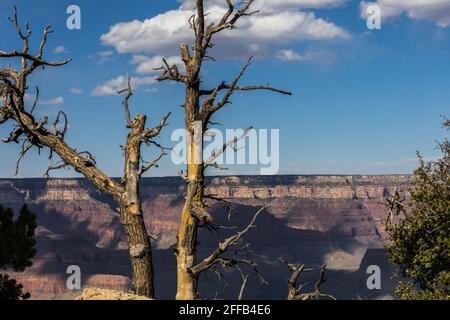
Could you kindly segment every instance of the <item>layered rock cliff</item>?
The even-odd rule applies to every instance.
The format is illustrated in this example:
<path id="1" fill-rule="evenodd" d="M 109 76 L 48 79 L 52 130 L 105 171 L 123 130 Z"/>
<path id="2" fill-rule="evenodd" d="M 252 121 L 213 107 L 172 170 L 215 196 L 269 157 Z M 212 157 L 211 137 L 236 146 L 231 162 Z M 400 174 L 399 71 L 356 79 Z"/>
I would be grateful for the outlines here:
<path id="1" fill-rule="evenodd" d="M 385 214 L 384 199 L 398 190 L 407 192 L 412 182 L 412 176 L 292 176 L 250 177 L 216 177 L 208 180 L 208 192 L 236 204 L 236 209 L 231 216 L 217 206 L 213 207 L 217 225 L 242 226 L 246 224 L 257 207 L 268 205 L 268 210 L 258 221 L 258 228 L 250 233 L 246 239 L 252 244 L 251 256 L 261 264 L 261 268 L 271 284 L 271 290 L 262 289 L 256 281 L 249 289 L 248 298 L 284 298 L 287 275 L 277 262 L 277 258 L 281 256 L 294 261 L 317 265 L 326 262 L 334 275 L 329 284 L 330 290 L 339 293 L 338 287 L 355 276 L 354 290 L 348 284 L 346 293 L 341 292 L 343 297 L 354 297 L 363 280 L 359 268 L 367 249 L 381 249 L 384 233 L 381 222 Z M 82 179 L 27 179 L 23 180 L 0 180 L 0 204 L 17 210 L 26 202 L 38 215 L 38 253 L 33 267 L 24 274 L 18 276 L 27 289 L 37 298 L 62 298 L 76 295 L 65 287 L 67 265 L 79 265 L 83 271 L 83 286 L 93 286 L 121 290 L 129 285 L 129 269 L 124 235 L 115 206 L 109 198 L 101 194 L 88 182 Z M 143 180 L 142 190 L 145 219 L 149 231 L 155 239 L 155 261 L 157 269 L 157 283 L 160 298 L 172 298 L 175 285 L 175 259 L 170 248 L 175 242 L 179 216 L 183 203 L 184 186 L 180 178 L 152 178 Z M 213 295 L 216 291 L 224 297 L 235 297 L 235 275 L 229 274 L 231 286 L 217 282 L 213 277 L 200 288 L 204 295 Z M 200 236 L 200 255 L 207 255 L 230 231 L 223 231 L 216 235 L 203 232 Z M 387 293 L 366 293 L 379 296 Z"/>

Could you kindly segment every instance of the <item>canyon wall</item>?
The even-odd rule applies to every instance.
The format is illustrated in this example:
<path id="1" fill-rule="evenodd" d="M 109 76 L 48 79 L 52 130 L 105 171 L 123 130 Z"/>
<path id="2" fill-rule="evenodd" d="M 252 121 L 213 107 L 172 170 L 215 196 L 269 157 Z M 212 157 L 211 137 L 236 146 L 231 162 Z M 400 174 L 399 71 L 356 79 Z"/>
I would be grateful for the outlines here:
<path id="1" fill-rule="evenodd" d="M 393 176 L 329 176 L 215 177 L 208 179 L 208 192 L 232 202 L 236 207 L 231 215 L 217 204 L 211 207 L 218 226 L 228 226 L 213 234 L 205 230 L 200 233 L 199 255 L 207 255 L 225 237 L 248 223 L 258 207 L 269 206 L 245 240 L 252 244 L 248 254 L 260 264 L 261 271 L 269 282 L 268 287 L 260 284 L 254 276 L 247 292 L 247 298 L 270 299 L 285 299 L 288 274 L 278 262 L 278 257 L 315 266 L 326 263 L 330 269 L 327 290 L 341 298 L 354 298 L 358 295 L 379 298 L 386 296 L 395 284 L 390 278 L 391 268 L 381 247 L 385 236 L 382 223 L 385 214 L 384 199 L 398 190 L 407 192 L 412 183 L 412 176 Z M 70 265 L 79 265 L 82 271 L 83 287 L 92 286 L 122 290 L 129 286 L 129 268 L 124 235 L 114 203 L 107 197 L 101 194 L 88 182 L 82 179 L 20 179 L 14 180 L 0 180 L 0 204 L 18 210 L 25 202 L 37 213 L 39 226 L 37 233 L 38 251 L 33 267 L 23 274 L 15 275 L 36 298 L 54 299 L 71 298 L 77 294 L 66 288 L 66 268 Z M 148 231 L 154 239 L 158 294 L 160 298 L 173 298 L 175 287 L 175 260 L 172 247 L 176 240 L 180 213 L 183 203 L 184 186 L 181 178 L 145 178 L 142 185 L 143 206 Z M 239 275 L 225 270 L 226 280 L 218 282 L 214 273 L 199 285 L 203 297 L 236 298 L 239 290 Z M 385 291 L 368 292 L 365 287 L 365 271 L 361 269 L 368 263 L 376 263 L 384 266 Z M 305 275 L 305 281 L 315 276 Z"/>

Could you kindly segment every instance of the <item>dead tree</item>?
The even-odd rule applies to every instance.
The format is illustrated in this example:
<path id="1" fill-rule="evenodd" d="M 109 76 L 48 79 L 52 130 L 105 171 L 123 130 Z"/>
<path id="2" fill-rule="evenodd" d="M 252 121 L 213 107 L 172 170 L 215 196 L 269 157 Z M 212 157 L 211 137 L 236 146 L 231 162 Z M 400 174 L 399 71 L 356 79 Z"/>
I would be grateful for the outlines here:
<path id="1" fill-rule="evenodd" d="M 326 274 L 326 265 L 322 265 L 320 272 L 319 278 L 314 286 L 314 291 L 310 292 L 302 293 L 301 291 L 307 286 L 311 284 L 310 282 L 298 285 L 298 280 L 301 275 L 305 272 L 309 272 L 315 270 L 306 267 L 306 265 L 299 265 L 286 262 L 284 259 L 280 258 L 280 261 L 285 264 L 291 273 L 291 277 L 288 281 L 288 300 L 294 301 L 317 300 L 321 298 L 324 298 L 332 300 L 336 300 L 332 295 L 321 293 L 321 287 L 326 281 L 325 272 Z"/>
<path id="2" fill-rule="evenodd" d="M 0 107 L 0 125 L 9 121 L 13 122 L 13 129 L 9 137 L 2 142 L 20 144 L 21 148 L 16 167 L 18 171 L 20 162 L 31 148 L 48 149 L 50 161 L 56 156 L 61 160 L 48 168 L 46 175 L 48 176 L 50 171 L 69 167 L 82 174 L 99 189 L 114 199 L 120 211 L 121 221 L 125 228 L 132 268 L 132 292 L 150 297 L 154 296 L 152 255 L 150 240 L 144 222 L 139 189 L 140 181 L 143 174 L 151 168 L 157 166 L 158 161 L 164 154 L 163 148 L 157 159 L 148 163 L 143 162 L 141 156 L 142 144 L 160 146 L 154 139 L 167 124 L 168 113 L 159 125 L 153 128 L 146 128 L 147 116 L 139 114 L 132 119 L 129 108 L 129 100 L 132 95 L 130 81 L 128 81 L 128 87 L 119 93 L 127 93 L 123 103 L 125 114 L 125 120 L 129 133 L 126 143 L 123 148 L 125 161 L 124 173 L 121 181 L 117 181 L 107 175 L 99 169 L 93 156 L 88 152 L 80 152 L 66 143 L 65 139 L 68 129 L 68 119 L 64 111 L 59 111 L 53 123 L 49 124 L 49 118 L 45 115 L 41 120 L 35 117 L 34 112 L 38 104 L 39 90 L 37 89 L 35 100 L 31 107 L 27 108 L 25 99 L 28 78 L 37 68 L 58 67 L 67 64 L 70 60 L 55 62 L 48 61 L 43 58 L 47 37 L 52 31 L 51 26 L 46 27 L 36 56 L 30 53 L 29 42 L 32 32 L 28 24 L 25 24 L 26 32 L 23 31 L 19 25 L 16 8 L 14 8 L 14 17 L 10 19 L 23 43 L 23 49 L 19 51 L 6 52 L 0 50 L 0 58 L 20 59 L 20 67 L 16 71 L 11 64 L 5 68 L 0 68 L 0 94 L 2 101 Z"/>
<path id="3" fill-rule="evenodd" d="M 196 13 L 188 20 L 195 36 L 192 51 L 187 43 L 180 44 L 181 57 L 187 71 L 181 72 L 176 65 L 170 65 L 163 59 L 162 73 L 159 78 L 160 82 L 167 80 L 185 84 L 185 101 L 183 105 L 185 112 L 185 126 L 188 136 L 187 143 L 188 159 L 187 172 L 184 178 L 187 185 L 187 194 L 182 214 L 177 249 L 177 272 L 178 278 L 177 299 L 190 300 L 197 298 L 198 272 L 209 264 L 210 258 L 198 263 L 196 250 L 198 229 L 200 223 L 209 223 L 213 221 L 204 204 L 205 194 L 205 169 L 216 164 L 212 161 L 203 161 L 202 157 L 203 149 L 203 135 L 199 140 L 196 133 L 199 123 L 202 135 L 206 133 L 212 124 L 212 118 L 229 103 L 233 95 L 237 92 L 260 90 L 266 90 L 288 95 L 292 93 L 264 85 L 241 86 L 240 81 L 251 64 L 252 58 L 247 61 L 239 73 L 230 83 L 223 81 L 213 88 L 202 88 L 201 75 L 203 64 L 206 60 L 215 60 L 208 55 L 208 50 L 213 47 L 212 41 L 215 35 L 223 31 L 237 28 L 236 24 L 240 19 L 258 13 L 250 9 L 255 0 L 246 0 L 241 7 L 236 9 L 230 0 L 223 0 L 228 8 L 220 20 L 207 25 L 205 21 L 207 14 L 204 9 L 204 0 L 196 0 Z M 216 153 L 216 158 L 235 142 L 238 137 L 227 143 Z"/>

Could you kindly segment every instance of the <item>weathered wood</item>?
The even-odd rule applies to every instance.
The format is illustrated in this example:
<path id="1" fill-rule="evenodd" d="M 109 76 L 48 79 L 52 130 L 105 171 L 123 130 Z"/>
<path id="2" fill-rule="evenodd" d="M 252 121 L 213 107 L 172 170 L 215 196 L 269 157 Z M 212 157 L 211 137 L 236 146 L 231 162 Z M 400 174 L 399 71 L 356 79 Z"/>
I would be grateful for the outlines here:
<path id="1" fill-rule="evenodd" d="M 150 239 L 146 229 L 143 215 L 139 188 L 142 175 L 151 168 L 157 166 L 157 162 L 164 154 L 163 150 L 158 158 L 148 163 L 143 163 L 141 154 L 142 144 L 152 144 L 152 139 L 160 134 L 162 128 L 166 126 L 170 113 L 165 116 L 159 125 L 153 128 L 146 128 L 147 117 L 139 114 L 132 120 L 129 108 L 129 100 L 132 95 L 131 82 L 129 78 L 128 87 L 118 93 L 127 93 L 123 103 L 125 111 L 126 126 L 129 130 L 127 141 L 124 147 L 124 172 L 121 183 L 106 175 L 97 165 L 92 155 L 88 152 L 79 152 L 64 141 L 68 128 L 68 118 L 62 110 L 58 112 L 55 120 L 48 129 L 48 116 L 38 122 L 33 115 L 39 96 L 38 88 L 36 98 L 30 111 L 26 111 L 25 96 L 27 89 L 27 78 L 38 66 L 61 66 L 67 64 L 70 60 L 59 62 L 44 61 L 43 56 L 48 34 L 52 32 L 50 26 L 46 27 L 36 56 L 29 54 L 29 39 L 32 33 L 27 23 L 27 33 L 22 32 L 18 22 L 17 13 L 15 8 L 14 18 L 10 19 L 24 43 L 22 51 L 0 52 L 0 58 L 18 58 L 21 62 L 20 70 L 15 70 L 11 67 L 5 68 L 0 68 L 0 96 L 2 104 L 0 108 L 0 125 L 9 121 L 14 122 L 14 127 L 9 138 L 2 140 L 6 143 L 18 143 L 23 140 L 22 146 L 17 163 L 17 171 L 23 157 L 33 146 L 40 149 L 45 148 L 50 151 L 50 160 L 56 154 L 61 160 L 58 164 L 50 166 L 46 174 L 53 170 L 70 167 L 84 176 L 99 189 L 111 197 L 120 209 L 121 222 L 124 226 L 128 244 L 132 269 L 132 291 L 137 294 L 153 298 L 154 294 L 152 254 Z"/>
<path id="2" fill-rule="evenodd" d="M 186 69 L 185 74 L 181 74 L 176 66 L 169 66 L 164 59 L 161 69 L 162 73 L 158 79 L 160 81 L 171 80 L 185 85 L 185 127 L 190 137 L 190 142 L 194 141 L 196 124 L 200 123 L 204 134 L 209 128 L 211 117 L 228 104 L 235 91 L 267 90 L 290 95 L 290 92 L 274 88 L 268 85 L 260 86 L 240 86 L 239 82 L 251 63 L 251 57 L 236 78 L 228 85 L 224 80 L 214 89 L 210 90 L 201 88 L 201 73 L 204 59 L 212 59 L 206 54 L 212 45 L 211 41 L 214 35 L 226 29 L 235 29 L 237 21 L 243 17 L 257 13 L 257 11 L 249 11 L 254 0 L 245 1 L 240 8 L 235 8 L 230 0 L 224 0 L 229 7 L 218 22 L 206 26 L 205 21 L 204 0 L 196 0 L 196 14 L 189 20 L 190 26 L 196 36 L 191 54 L 189 44 L 183 43 L 180 46 L 181 57 Z M 185 204 L 182 213 L 177 248 L 177 270 L 178 276 L 177 299 L 184 300 L 196 299 L 198 295 L 197 291 L 199 274 L 214 265 L 204 262 L 208 267 L 199 272 L 197 259 L 196 250 L 198 230 L 200 223 L 210 223 L 213 219 L 204 207 L 205 191 L 205 169 L 213 163 L 214 157 L 201 164 L 194 160 L 194 153 L 203 154 L 203 135 L 197 145 L 188 143 L 187 147 L 189 156 L 185 180 L 187 184 L 187 194 Z M 232 265 L 229 260 L 217 257 L 214 261 L 220 261 L 228 265 Z M 222 89 L 226 91 L 220 101 L 216 101 Z M 225 144 L 222 152 L 234 143 L 232 142 Z M 201 150 L 193 150 L 198 147 Z"/>

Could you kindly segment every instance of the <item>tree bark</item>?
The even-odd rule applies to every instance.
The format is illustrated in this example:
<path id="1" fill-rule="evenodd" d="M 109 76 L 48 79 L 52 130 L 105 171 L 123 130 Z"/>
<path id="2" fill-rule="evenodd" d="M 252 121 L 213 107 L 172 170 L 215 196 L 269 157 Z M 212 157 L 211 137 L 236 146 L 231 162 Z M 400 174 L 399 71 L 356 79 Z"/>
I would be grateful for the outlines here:
<path id="1" fill-rule="evenodd" d="M 195 159 L 196 152 L 196 148 L 203 148 L 193 143 L 188 146 L 188 154 L 189 160 L 187 176 L 188 181 L 187 186 L 187 192 L 185 204 L 183 209 L 180 230 L 178 235 L 177 258 L 177 291 L 176 300 L 194 300 L 198 298 L 197 287 L 198 289 L 198 276 L 190 271 L 197 264 L 197 253 L 196 249 L 197 243 L 197 237 L 199 220 L 192 211 L 193 206 L 197 203 L 201 203 L 203 198 L 204 190 L 204 178 L 203 165 L 198 163 L 200 159 Z M 191 142 L 195 140 L 193 133 L 191 136 Z"/>
<path id="2" fill-rule="evenodd" d="M 127 143 L 125 149 L 125 164 L 123 182 L 124 192 L 121 207 L 121 218 L 125 228 L 129 250 L 132 269 L 132 286 L 131 290 L 135 294 L 154 298 L 154 291 L 153 278 L 154 280 L 151 246 L 150 238 L 147 232 L 143 215 L 140 194 L 140 182 L 142 173 L 141 168 L 141 147 L 146 124 L 146 116 L 142 115 L 137 115 L 135 119 L 130 122 L 131 129 L 127 139 Z"/>
<path id="3" fill-rule="evenodd" d="M 29 55 L 29 39 L 32 33 L 27 22 L 25 25 L 27 30 L 23 32 L 19 25 L 16 6 L 14 9 L 14 18 L 10 19 L 23 42 L 23 47 L 22 51 L 5 52 L 0 50 L 0 58 L 16 58 L 21 60 L 20 70 L 14 70 L 12 63 L 6 68 L 0 68 L 0 125 L 12 119 L 15 123 L 9 138 L 1 140 L 6 143 L 22 143 L 22 148 L 16 166 L 17 171 L 24 155 L 35 146 L 39 149 L 48 148 L 50 152 L 49 159 L 53 159 L 55 153 L 62 160 L 57 164 L 49 167 L 48 171 L 70 167 L 83 175 L 99 189 L 112 198 L 120 209 L 121 221 L 124 227 L 128 243 L 132 270 L 132 291 L 137 294 L 153 298 L 154 294 L 152 256 L 150 239 L 147 232 L 143 215 L 139 187 L 142 175 L 151 168 L 158 166 L 157 162 L 165 155 L 163 147 L 151 140 L 159 135 L 163 127 L 165 127 L 170 113 L 165 116 L 159 126 L 152 128 L 146 128 L 147 117 L 138 113 L 135 118 L 131 119 L 128 103 L 132 95 L 131 78 L 128 79 L 128 87 L 117 94 L 128 93 L 123 102 L 126 124 L 129 131 L 127 142 L 124 148 L 125 160 L 124 174 L 121 183 L 108 176 L 97 167 L 95 160 L 89 152 L 79 152 L 65 141 L 65 137 L 68 127 L 68 120 L 66 114 L 60 110 L 50 128 L 48 116 L 44 116 L 41 120 L 37 121 L 33 114 L 38 102 L 39 94 L 38 87 L 34 104 L 28 112 L 25 107 L 25 96 L 27 88 L 27 79 L 37 68 L 47 66 L 62 66 L 71 61 L 51 62 L 43 59 L 44 48 L 46 44 L 48 35 L 53 31 L 49 25 L 45 28 L 37 55 Z M 141 153 L 142 143 L 153 144 L 161 148 L 161 155 L 153 161 L 146 163 L 142 160 Z"/>
<path id="4" fill-rule="evenodd" d="M 227 0 L 228 9 L 219 21 L 206 25 L 205 21 L 204 0 L 195 0 L 196 14 L 192 16 L 188 23 L 195 34 L 195 40 L 190 53 L 190 46 L 186 43 L 180 43 L 181 57 L 186 69 L 186 73 L 181 73 L 176 65 L 170 66 L 167 61 L 163 59 L 162 73 L 157 79 L 161 81 L 169 80 L 185 84 L 185 128 L 190 139 L 187 144 L 188 154 L 187 176 L 183 178 L 187 181 L 187 195 L 182 214 L 177 247 L 178 278 L 177 295 L 177 300 L 191 300 L 199 298 L 197 290 L 199 273 L 193 271 L 197 265 L 197 256 L 196 252 L 197 240 L 197 234 L 200 223 L 211 223 L 213 219 L 204 206 L 205 177 L 205 169 L 214 163 L 204 163 L 202 158 L 204 134 L 211 124 L 212 116 L 230 102 L 230 98 L 237 91 L 268 90 L 290 95 L 291 93 L 267 86 L 240 86 L 238 83 L 251 63 L 251 57 L 236 78 L 229 85 L 224 81 L 213 89 L 201 90 L 201 73 L 204 60 L 211 59 L 206 53 L 212 46 L 211 42 L 213 35 L 225 30 L 235 29 L 236 22 L 242 17 L 251 16 L 259 11 L 248 11 L 255 0 L 246 0 L 237 11 L 231 1 Z M 195 131 L 199 126 L 202 131 L 199 137 Z M 225 144 L 223 152 L 233 143 Z M 195 137 L 200 141 L 195 141 Z"/>
<path id="5" fill-rule="evenodd" d="M 138 295 L 154 298 L 154 291 L 153 278 L 154 280 L 153 269 L 152 255 L 149 237 L 147 233 L 143 217 L 142 215 L 136 215 L 131 211 L 129 207 L 123 205 L 121 208 L 121 217 L 126 233 L 132 269 L 132 284 L 131 291 Z"/>
<path id="6" fill-rule="evenodd" d="M 177 291 L 176 300 L 193 300 L 197 299 L 197 293 L 198 281 L 197 276 L 189 270 L 194 267 L 197 259 L 196 250 L 197 233 L 198 223 L 197 218 L 192 215 L 190 211 L 184 208 L 182 214 L 182 222 L 178 237 L 177 262 Z"/>

